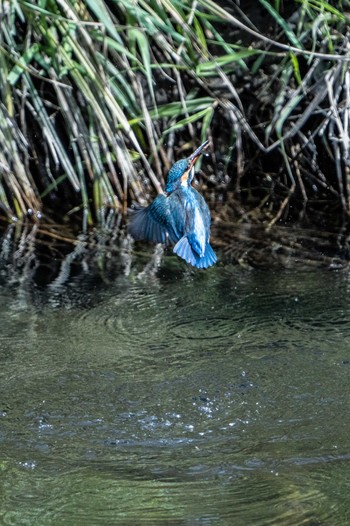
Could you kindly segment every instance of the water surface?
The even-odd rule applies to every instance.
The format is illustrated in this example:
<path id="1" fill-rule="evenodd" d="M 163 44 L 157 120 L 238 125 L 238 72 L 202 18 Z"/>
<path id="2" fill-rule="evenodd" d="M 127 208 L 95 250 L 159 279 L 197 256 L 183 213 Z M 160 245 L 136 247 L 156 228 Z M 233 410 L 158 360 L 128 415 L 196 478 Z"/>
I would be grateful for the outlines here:
<path id="1" fill-rule="evenodd" d="M 41 291 L 19 283 L 1 286 L 0 380 L 0 522 L 4 524 L 67 525 L 105 524 L 204 525 L 346 525 L 350 523 L 348 500 L 350 488 L 350 312 L 348 271 L 266 271 L 217 266 L 207 271 L 190 272 L 183 266 L 175 273 L 161 267 L 156 276 L 119 275 L 107 284 L 98 283 L 87 276 L 83 287 L 77 279 L 62 287 L 57 283 Z"/>

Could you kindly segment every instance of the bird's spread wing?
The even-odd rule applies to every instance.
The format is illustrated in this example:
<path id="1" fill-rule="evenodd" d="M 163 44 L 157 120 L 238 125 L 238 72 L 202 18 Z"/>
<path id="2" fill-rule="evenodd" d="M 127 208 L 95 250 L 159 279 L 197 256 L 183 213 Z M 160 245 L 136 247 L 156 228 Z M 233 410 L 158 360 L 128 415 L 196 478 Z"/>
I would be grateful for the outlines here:
<path id="1" fill-rule="evenodd" d="M 167 198 L 161 194 L 146 208 L 137 208 L 131 211 L 128 227 L 128 231 L 135 240 L 140 240 L 151 241 L 157 243 L 165 243 L 167 238 L 167 234 L 171 228 L 169 209 Z"/>

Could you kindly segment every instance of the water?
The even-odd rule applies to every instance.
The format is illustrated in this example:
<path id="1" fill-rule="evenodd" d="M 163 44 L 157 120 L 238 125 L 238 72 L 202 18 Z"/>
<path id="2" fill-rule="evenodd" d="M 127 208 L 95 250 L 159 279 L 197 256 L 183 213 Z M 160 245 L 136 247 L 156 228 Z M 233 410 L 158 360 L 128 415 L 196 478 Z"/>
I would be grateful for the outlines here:
<path id="1" fill-rule="evenodd" d="M 0 382 L 0 523 L 8 525 L 141 525 L 290 525 L 329 526 L 349 524 L 350 456 L 350 316 L 348 271 L 266 271 L 217 266 L 205 272 L 186 272 L 184 264 L 175 274 L 162 267 L 157 276 L 138 278 L 136 274 L 120 275 L 108 283 L 98 285 L 88 274 L 83 284 L 73 278 L 68 285 L 39 290 L 19 284 L 1 287 Z"/>

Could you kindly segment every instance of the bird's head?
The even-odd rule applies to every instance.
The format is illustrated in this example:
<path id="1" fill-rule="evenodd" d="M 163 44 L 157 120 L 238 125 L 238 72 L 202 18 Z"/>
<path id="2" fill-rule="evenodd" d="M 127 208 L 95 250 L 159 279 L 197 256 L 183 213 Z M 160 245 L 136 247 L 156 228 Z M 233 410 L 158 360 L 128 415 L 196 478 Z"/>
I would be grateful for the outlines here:
<path id="1" fill-rule="evenodd" d="M 204 151 L 209 145 L 209 141 L 207 140 L 192 154 L 187 159 L 183 159 L 178 161 L 174 163 L 168 173 L 166 186 L 165 190 L 169 193 L 173 191 L 181 185 L 189 186 L 191 184 L 194 174 L 194 166 L 196 162 Z"/>

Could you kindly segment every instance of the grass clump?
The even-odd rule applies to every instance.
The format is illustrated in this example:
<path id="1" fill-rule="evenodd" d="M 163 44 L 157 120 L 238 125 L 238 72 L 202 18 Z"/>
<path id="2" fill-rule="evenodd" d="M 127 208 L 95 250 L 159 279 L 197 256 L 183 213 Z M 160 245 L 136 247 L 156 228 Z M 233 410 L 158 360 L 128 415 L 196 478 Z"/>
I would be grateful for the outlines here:
<path id="1" fill-rule="evenodd" d="M 61 221 L 78 216 L 85 230 L 89 224 L 106 222 L 112 212 L 124 212 L 132 199 L 143 204 L 163 188 L 163 176 L 176 156 L 187 155 L 205 138 L 213 138 L 214 147 L 204 187 L 228 199 L 231 208 L 250 220 L 258 212 L 271 224 L 288 215 L 294 202 L 299 215 L 318 210 L 323 202 L 336 207 L 342 217 L 350 214 L 349 136 L 350 81 L 347 28 L 349 1 L 293 0 L 284 10 L 282 2 L 262 0 L 244 11 L 231 2 L 217 4 L 212 0 L 99 0 L 0 0 L 0 208 L 10 218 L 46 216 Z"/>

